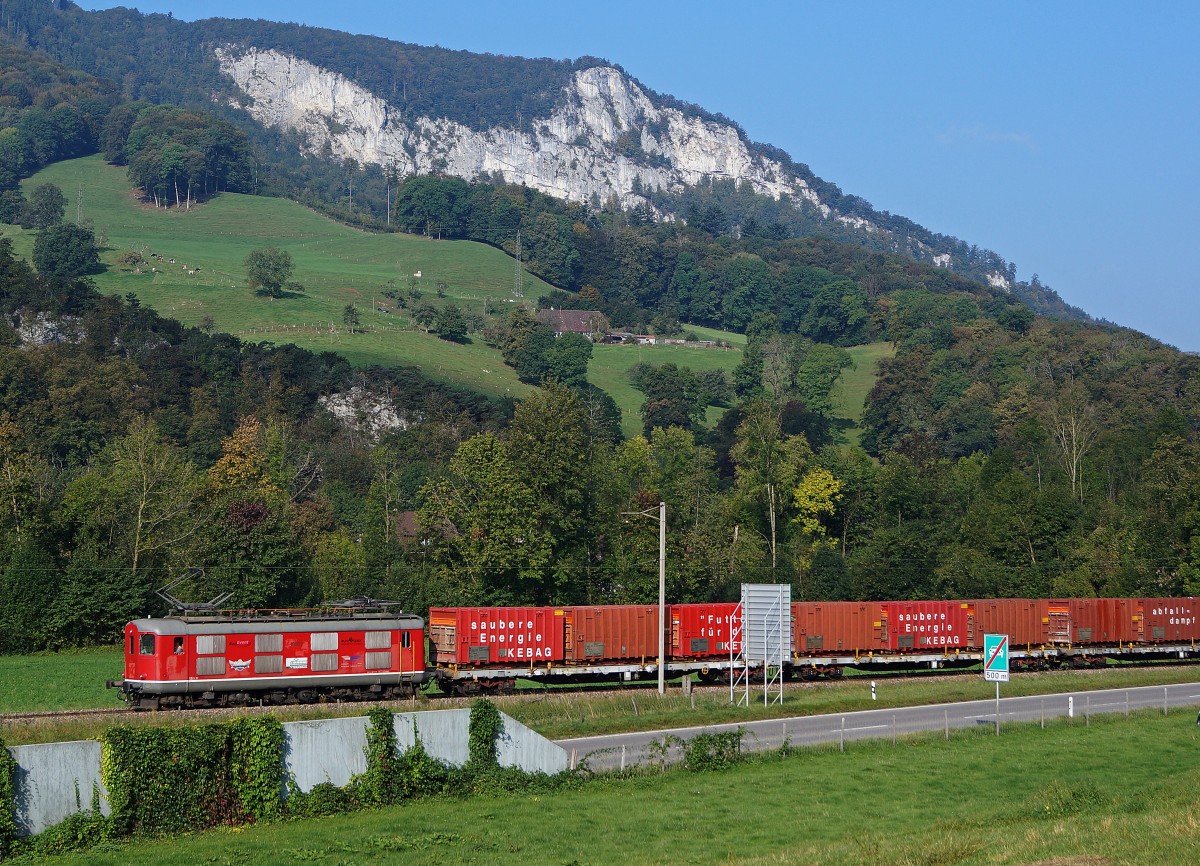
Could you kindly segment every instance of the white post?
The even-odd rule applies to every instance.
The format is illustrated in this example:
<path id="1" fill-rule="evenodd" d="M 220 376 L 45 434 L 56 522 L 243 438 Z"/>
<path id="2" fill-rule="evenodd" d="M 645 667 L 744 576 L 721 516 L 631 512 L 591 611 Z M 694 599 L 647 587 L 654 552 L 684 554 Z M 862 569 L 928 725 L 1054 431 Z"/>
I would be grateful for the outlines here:
<path id="1" fill-rule="evenodd" d="M 871 697 L 873 701 L 877 700 L 876 689 L 876 682 L 872 680 L 871 685 Z"/>
<path id="2" fill-rule="evenodd" d="M 997 680 L 995 684 L 996 688 L 996 692 L 995 705 L 996 709 L 995 716 L 995 723 L 996 735 L 999 736 L 1000 732 L 1000 682 Z"/>
<path id="3" fill-rule="evenodd" d="M 665 567 L 666 545 L 666 502 L 660 502 L 659 510 L 660 530 L 659 585 L 658 657 L 658 691 L 660 696 L 665 694 L 665 672 L 664 668 L 665 652 Z"/>
<path id="4" fill-rule="evenodd" d="M 1074 709 L 1073 696 L 1068 696 L 1068 718 L 1074 718 Z"/>

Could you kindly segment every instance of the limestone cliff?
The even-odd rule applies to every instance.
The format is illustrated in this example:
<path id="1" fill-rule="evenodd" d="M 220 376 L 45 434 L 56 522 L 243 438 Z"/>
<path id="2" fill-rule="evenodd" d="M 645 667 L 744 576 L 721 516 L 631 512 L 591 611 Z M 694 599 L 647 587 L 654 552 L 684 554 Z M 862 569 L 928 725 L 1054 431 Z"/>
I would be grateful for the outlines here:
<path id="1" fill-rule="evenodd" d="M 393 168 L 398 174 L 441 172 L 469 179 L 499 173 L 509 182 L 522 183 L 545 193 L 578 201 L 618 199 L 625 207 L 644 201 L 638 190 L 677 190 L 716 177 L 750 184 L 758 194 L 808 201 L 828 217 L 831 211 L 808 186 L 778 162 L 753 154 L 733 127 L 685 115 L 680 109 L 656 107 L 644 92 L 617 68 L 595 67 L 576 72 L 551 115 L 533 120 L 531 133 L 500 127 L 477 131 L 443 118 L 401 116 L 387 103 L 346 78 L 301 59 L 273 50 L 222 48 L 217 51 L 220 68 L 249 100 L 247 108 L 260 123 L 301 132 L 312 154 L 328 149 L 334 157 Z"/>
<path id="2" fill-rule="evenodd" d="M 308 153 L 381 166 L 396 175 L 442 173 L 469 179 L 498 176 L 560 198 L 595 203 L 616 199 L 626 209 L 647 202 L 644 191 L 674 192 L 711 180 L 733 180 L 775 200 L 783 198 L 857 232 L 888 238 L 893 250 L 949 268 L 957 266 L 949 252 L 939 251 L 914 238 L 897 235 L 860 214 L 840 213 L 790 167 L 749 145 L 736 127 L 658 103 L 621 70 L 601 65 L 575 71 L 548 114 L 518 129 L 501 125 L 477 130 L 445 117 L 409 116 L 347 77 L 282 51 L 228 45 L 214 49 L 221 72 L 232 81 L 239 96 L 233 101 L 264 125 L 300 133 Z M 985 276 L 996 287 L 1009 288 L 1007 277 L 996 271 Z"/>

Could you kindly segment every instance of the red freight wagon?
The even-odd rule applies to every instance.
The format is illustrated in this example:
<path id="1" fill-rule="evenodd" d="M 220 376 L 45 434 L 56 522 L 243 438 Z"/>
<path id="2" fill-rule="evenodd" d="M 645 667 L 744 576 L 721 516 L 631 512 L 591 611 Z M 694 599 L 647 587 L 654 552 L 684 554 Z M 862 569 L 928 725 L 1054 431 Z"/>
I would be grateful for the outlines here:
<path id="1" fill-rule="evenodd" d="M 1050 629 L 1049 602 L 1044 599 L 1030 599 L 1009 598 L 975 600 L 968 603 L 973 616 L 969 646 L 982 649 L 985 634 L 1004 634 L 1009 636 L 1009 645 L 1015 650 L 1026 650 L 1039 647 L 1051 642 Z"/>
<path id="2" fill-rule="evenodd" d="M 361 614 L 322 618 L 319 612 L 303 617 L 293 613 L 281 615 L 207 615 L 134 620 L 125 627 L 125 672 L 122 688 L 128 700 L 157 705 L 158 701 L 185 703 L 194 699 L 221 703 L 231 694 L 245 695 L 278 692 L 285 697 L 296 690 L 336 687 L 350 688 L 393 687 L 425 681 L 423 619 L 405 614 Z"/>
<path id="3" fill-rule="evenodd" d="M 657 605 L 621 605 L 617 606 L 571 606 L 563 608 L 565 635 L 565 657 L 568 662 L 589 663 L 620 661 L 643 663 L 657 660 L 659 612 Z"/>
<path id="4" fill-rule="evenodd" d="M 968 647 L 968 603 L 955 601 L 882 602 L 883 627 L 886 631 L 887 649 L 916 652 L 937 652 Z"/>
<path id="5" fill-rule="evenodd" d="M 1200 639 L 1200 598 L 1147 598 L 1137 600 L 1141 615 L 1141 641 L 1153 643 L 1188 642 Z"/>
<path id="6" fill-rule="evenodd" d="M 671 629 L 669 656 L 678 659 L 701 658 L 726 658 L 730 656 L 731 627 L 736 626 L 740 634 L 740 622 L 739 605 L 732 603 L 699 603 L 695 604 L 675 604 L 670 606 Z M 735 654 L 741 649 L 736 644 L 732 649 Z"/>
<path id="7" fill-rule="evenodd" d="M 822 601 L 824 602 L 796 602 L 792 603 L 793 651 L 796 655 L 834 655 L 883 650 L 888 646 L 883 626 L 879 603 Z"/>
<path id="8" fill-rule="evenodd" d="M 474 607 L 470 608 L 430 608 L 429 635 L 436 652 L 435 660 L 438 665 L 523 667 L 565 660 L 563 608 L 533 607 Z"/>
<path id="9" fill-rule="evenodd" d="M 1082 599 L 1055 599 L 1050 601 L 1048 607 L 1051 637 L 1054 642 L 1073 644 L 1105 644 L 1132 643 L 1137 639 L 1138 613 L 1137 607 L 1133 600 L 1122 598 L 1086 598 Z"/>

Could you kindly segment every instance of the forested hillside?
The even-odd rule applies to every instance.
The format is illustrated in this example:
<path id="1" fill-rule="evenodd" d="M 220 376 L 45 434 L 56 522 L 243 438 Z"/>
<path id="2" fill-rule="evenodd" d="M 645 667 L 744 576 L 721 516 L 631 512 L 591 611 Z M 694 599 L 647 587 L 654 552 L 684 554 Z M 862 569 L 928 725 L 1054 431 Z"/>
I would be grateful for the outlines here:
<path id="1" fill-rule="evenodd" d="M 393 598 L 419 613 L 432 604 L 648 602 L 657 596 L 657 526 L 627 515 L 668 503 L 667 595 L 673 602 L 730 598 L 743 581 L 787 581 L 798 599 L 1194 594 L 1200 591 L 1200 361 L 1126 329 L 1040 316 L 1013 295 L 950 271 L 830 238 L 795 238 L 782 222 L 732 220 L 719 201 L 698 198 L 686 223 L 659 221 L 644 211 L 566 204 L 515 186 L 418 177 L 388 189 L 393 226 L 428 235 L 478 240 L 514 252 L 519 229 L 525 261 L 560 287 L 543 304 L 604 311 L 615 324 L 673 334 L 711 323 L 743 332 L 747 342 L 733 376 L 680 363 L 642 363 L 628 373 L 642 395 L 643 435 L 623 438 L 606 395 L 588 382 L 592 344 L 578 334 L 558 337 L 518 298 L 473 323 L 469 339 L 488 341 L 536 392 L 515 406 L 432 382 L 416 369 L 356 369 L 336 354 L 248 343 L 164 318 L 131 295 L 100 295 L 88 274 L 123 255 L 73 219 L 69 193 L 42 183 L 23 196 L 16 184 L 48 161 L 100 151 L 128 172 L 129 191 L 152 218 L 188 220 L 224 191 L 254 188 L 261 143 L 200 109 L 130 101 L 106 84 L 15 50 L 5 75 L 2 219 L 30 226 L 36 271 L 0 239 L 0 651 L 114 642 L 125 619 L 157 608 L 152 589 L 196 567 L 195 598 L 228 588 L 244 606 L 312 604 L 356 594 Z M 830 397 L 854 344 L 890 343 L 866 406 L 860 448 L 843 436 Z M 464 339 L 467 324 L 446 317 L 444 343 Z M 431 329 L 450 305 L 432 306 Z M 422 301 L 398 288 L 396 302 Z"/>
<path id="2" fill-rule="evenodd" d="M 492 128 L 527 132 L 561 100 L 564 87 L 579 70 L 615 64 L 589 57 L 565 61 L 472 54 L 277 22 L 217 19 L 187 22 L 122 8 L 86 13 L 70 2 L 51 3 L 40 0 L 0 0 L 0 25 L 13 43 L 41 51 L 67 65 L 119 83 L 123 99 L 152 103 L 170 103 L 217 114 L 249 135 L 259 152 L 252 189 L 287 196 L 351 222 L 378 228 L 388 227 L 393 181 L 383 165 L 306 156 L 304 135 L 257 124 L 244 109 L 248 100 L 220 70 L 214 50 L 223 46 L 244 46 L 300 58 L 356 84 L 387 103 L 389 112 L 406 119 L 443 118 L 475 131 Z M 716 236 L 761 234 L 774 238 L 818 237 L 928 262 L 945 261 L 960 276 L 1003 284 L 1032 309 L 1050 315 L 1087 318 L 1038 281 L 1017 282 L 1014 267 L 995 252 L 926 229 L 901 216 L 876 210 L 862 198 L 846 193 L 779 149 L 750 141 L 733 120 L 638 86 L 656 106 L 680 110 L 684 117 L 728 127 L 758 157 L 770 160 L 820 198 L 820 207 L 802 198 L 758 195 L 750 186 L 713 177 L 678 192 L 652 188 L 636 189 L 657 211 L 703 221 L 705 230 Z M 654 165 L 656 156 L 643 150 L 634 129 L 622 140 L 618 156 L 635 165 Z M 552 283 L 569 288 L 559 266 L 540 274 Z M 608 203 L 595 200 L 587 204 L 594 212 Z"/>

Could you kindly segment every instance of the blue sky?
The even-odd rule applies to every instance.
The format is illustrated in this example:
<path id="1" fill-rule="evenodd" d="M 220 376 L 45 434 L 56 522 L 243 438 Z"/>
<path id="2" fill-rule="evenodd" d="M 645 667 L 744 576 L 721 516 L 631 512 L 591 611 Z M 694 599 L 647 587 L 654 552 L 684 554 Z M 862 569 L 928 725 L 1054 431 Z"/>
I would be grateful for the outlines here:
<path id="1" fill-rule="evenodd" d="M 77 0 L 86 9 L 129 4 L 146 12 L 171 12 L 178 17 L 251 17 L 296 22 L 470 51 L 561 58 L 594 55 L 616 62 L 647 86 L 724 114 L 741 123 L 752 139 L 780 147 L 821 176 L 878 207 L 995 251 L 1016 263 L 1021 280 L 1036 273 L 1073 305 L 1187 350 L 1200 351 L 1200 279 L 1193 255 L 1200 247 L 1195 209 L 1200 205 L 1200 54 L 1194 44 L 1200 28 L 1200 4 L 1087 2 L 659 2 L 412 2 L 300 0 Z"/>

